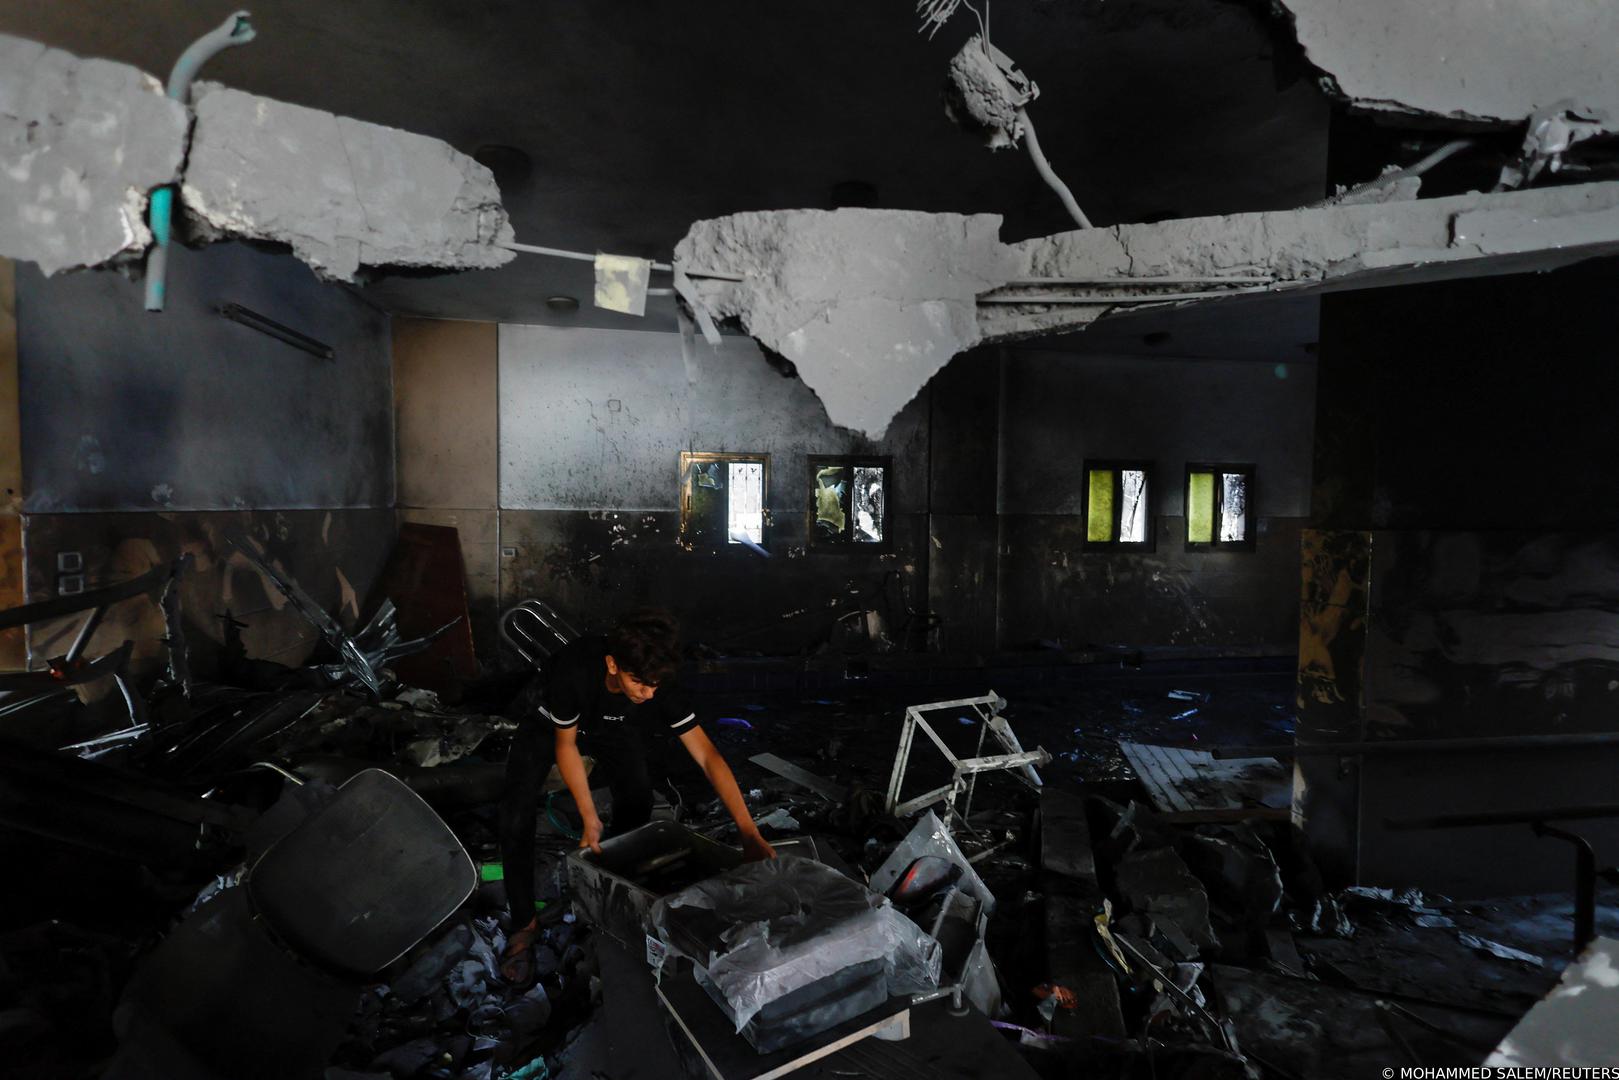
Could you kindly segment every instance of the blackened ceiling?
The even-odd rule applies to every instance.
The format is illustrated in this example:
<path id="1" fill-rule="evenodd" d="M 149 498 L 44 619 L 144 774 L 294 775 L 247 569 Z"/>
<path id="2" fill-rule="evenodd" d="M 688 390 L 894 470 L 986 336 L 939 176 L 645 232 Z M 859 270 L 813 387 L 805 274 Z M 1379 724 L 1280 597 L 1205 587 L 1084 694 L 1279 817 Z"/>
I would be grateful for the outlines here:
<path id="1" fill-rule="evenodd" d="M 885 207 L 1004 214 L 1003 239 L 1017 239 L 1072 227 L 1021 151 L 991 153 L 945 119 L 939 94 L 948 59 L 978 25 L 965 7 L 932 41 L 919 33 L 910 0 L 634 2 L 379 0 L 262 0 L 251 7 L 258 40 L 214 59 L 204 76 L 265 95 L 434 136 L 470 153 L 491 145 L 517 147 L 533 162 L 526 178 L 507 177 L 502 194 L 521 242 L 664 258 L 693 220 L 744 210 L 834 206 L 841 198 Z M 1029 109 L 1051 161 L 1097 224 L 1295 207 L 1324 194 L 1328 106 L 1285 28 L 1230 0 L 1002 0 L 991 7 L 991 39 L 1038 82 L 1042 95 Z M 523 255 L 500 271 L 383 280 L 364 292 L 390 311 L 456 318 L 669 328 L 673 310 L 663 300 L 642 321 L 592 310 L 589 265 Z M 130 62 L 162 77 L 184 46 L 234 9 L 228 2 L 0 0 L 0 29 L 78 53 Z M 579 314 L 559 319 L 543 302 L 554 293 L 581 298 Z"/>

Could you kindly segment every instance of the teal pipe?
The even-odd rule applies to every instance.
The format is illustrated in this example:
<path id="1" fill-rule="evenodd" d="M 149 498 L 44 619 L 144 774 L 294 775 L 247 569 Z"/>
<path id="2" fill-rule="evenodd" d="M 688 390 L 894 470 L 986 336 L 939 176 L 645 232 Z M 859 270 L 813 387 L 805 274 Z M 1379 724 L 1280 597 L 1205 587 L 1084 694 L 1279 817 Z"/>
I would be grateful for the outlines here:
<path id="1" fill-rule="evenodd" d="M 248 43 L 257 35 L 246 10 L 233 13 L 216 28 L 198 38 L 179 57 L 171 70 L 166 87 L 167 97 L 185 104 L 188 100 L 190 85 L 204 64 L 215 55 L 227 48 Z M 145 310 L 158 313 L 165 307 L 167 256 L 171 238 L 175 185 L 165 185 L 153 190 L 149 198 L 148 219 L 155 243 L 149 253 L 146 267 Z"/>

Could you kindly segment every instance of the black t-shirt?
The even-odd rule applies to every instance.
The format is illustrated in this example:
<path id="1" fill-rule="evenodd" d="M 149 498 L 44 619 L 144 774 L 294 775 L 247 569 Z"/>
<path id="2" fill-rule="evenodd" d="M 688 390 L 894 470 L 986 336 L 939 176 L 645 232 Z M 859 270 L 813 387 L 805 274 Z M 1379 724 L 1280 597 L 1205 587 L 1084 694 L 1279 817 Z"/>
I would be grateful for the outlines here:
<path id="1" fill-rule="evenodd" d="M 698 725 L 689 697 L 674 686 L 660 685 L 651 701 L 633 706 L 623 693 L 613 693 L 606 688 L 606 638 L 587 636 L 565 647 L 552 658 L 546 684 L 545 702 L 538 711 L 557 728 L 577 727 L 585 734 L 629 730 L 648 737 L 665 731 L 678 735 Z"/>

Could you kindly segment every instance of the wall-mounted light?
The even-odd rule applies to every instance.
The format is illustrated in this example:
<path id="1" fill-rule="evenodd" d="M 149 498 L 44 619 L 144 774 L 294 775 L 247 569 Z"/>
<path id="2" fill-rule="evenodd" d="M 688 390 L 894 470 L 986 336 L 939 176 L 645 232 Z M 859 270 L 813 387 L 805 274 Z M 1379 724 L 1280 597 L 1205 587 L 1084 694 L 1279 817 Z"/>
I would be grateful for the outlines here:
<path id="1" fill-rule="evenodd" d="M 296 348 L 323 359 L 330 360 L 335 357 L 335 351 L 332 347 L 235 303 L 225 303 L 219 309 L 221 316 L 277 339 Z"/>

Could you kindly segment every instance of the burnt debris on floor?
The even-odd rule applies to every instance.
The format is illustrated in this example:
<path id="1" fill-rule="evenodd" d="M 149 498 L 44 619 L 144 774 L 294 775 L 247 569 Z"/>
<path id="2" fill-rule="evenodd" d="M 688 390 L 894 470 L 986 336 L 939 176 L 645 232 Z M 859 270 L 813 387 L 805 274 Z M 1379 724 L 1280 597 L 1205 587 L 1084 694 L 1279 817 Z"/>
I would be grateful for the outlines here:
<path id="1" fill-rule="evenodd" d="M 237 645 L 217 682 L 190 673 L 173 602 L 166 664 L 142 680 L 76 646 L 50 671 L 64 686 L 108 678 L 121 692 L 90 706 L 36 680 L 12 688 L 7 714 L 56 718 L 76 741 L 56 747 L 11 746 L 0 769 L 7 848 L 34 871 L 10 896 L 1 947 L 7 1053 L 33 1076 L 326 1076 L 328 1080 L 636 1075 L 649 1061 L 703 1075 L 889 1075 L 909 1067 L 946 1075 L 1352 1077 L 1388 1062 L 1447 1066 L 1543 1059 L 1561 1026 L 1596 1022 L 1561 1005 L 1563 982 L 1603 987 L 1619 917 L 1619 890 L 1596 884 L 1589 940 L 1575 942 L 1577 898 L 1559 895 L 1471 902 L 1371 885 L 1329 890 L 1287 808 L 1289 778 L 1280 761 L 1293 725 L 1290 676 L 1250 662 L 1105 662 L 1057 670 L 1000 695 L 957 672 L 960 695 L 918 701 L 915 690 L 850 680 L 827 697 L 728 690 L 722 677 L 700 694 L 708 729 L 736 766 L 751 811 L 780 856 L 774 864 L 741 864 L 732 821 L 693 769 L 662 760 L 654 824 L 608 840 L 600 857 L 578 850 L 579 818 L 566 791 L 553 782 L 536 835 L 534 979 L 514 985 L 500 971 L 510 925 L 495 825 L 507 744 L 529 715 L 528 665 L 435 692 L 399 683 L 390 665 L 432 638 L 401 641 L 389 601 L 352 636 L 290 577 L 248 556 L 320 634 L 323 648 L 296 670 L 244 655 L 238 619 L 226 624 Z M 95 622 L 118 598 L 171 590 L 183 563 L 74 603 L 0 616 L 15 621 L 81 609 Z M 536 604 L 561 640 L 576 632 L 551 609 Z M 1600 995 L 1581 1007 L 1612 1017 Z"/>

